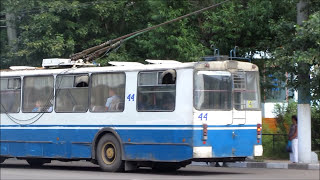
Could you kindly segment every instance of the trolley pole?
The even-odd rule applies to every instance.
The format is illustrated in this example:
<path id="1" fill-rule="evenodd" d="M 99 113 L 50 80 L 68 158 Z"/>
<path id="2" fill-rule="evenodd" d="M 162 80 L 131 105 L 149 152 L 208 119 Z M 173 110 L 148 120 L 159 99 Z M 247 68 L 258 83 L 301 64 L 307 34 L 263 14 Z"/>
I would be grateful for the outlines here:
<path id="1" fill-rule="evenodd" d="M 298 82 L 300 83 L 300 87 L 298 89 L 298 105 L 297 109 L 298 123 L 298 159 L 299 163 L 311 163 L 311 113 L 310 102 L 311 98 L 310 91 L 310 65 L 306 63 L 298 63 Z M 306 0 L 300 0 L 297 6 L 297 24 L 302 25 L 304 20 L 305 21 L 309 18 L 305 8 L 307 4 Z"/>

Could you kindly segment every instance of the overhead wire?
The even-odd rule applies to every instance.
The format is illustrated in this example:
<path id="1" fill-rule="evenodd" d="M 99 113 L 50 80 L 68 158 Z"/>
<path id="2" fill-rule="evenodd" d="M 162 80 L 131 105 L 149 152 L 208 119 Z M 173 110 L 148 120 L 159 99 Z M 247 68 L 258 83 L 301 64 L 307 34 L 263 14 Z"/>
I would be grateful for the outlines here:
<path id="1" fill-rule="evenodd" d="M 193 12 L 184 15 L 176 18 L 144 29 L 131 33 L 122 36 L 93 47 L 82 51 L 78 53 L 71 55 L 71 59 L 76 60 L 83 57 L 87 56 L 87 60 L 91 59 L 97 56 L 98 55 L 104 54 L 104 56 L 108 54 L 112 49 L 113 48 L 119 48 L 122 42 L 124 42 L 144 33 L 164 25 L 178 21 L 185 18 L 202 12 L 207 10 L 221 5 L 225 3 L 230 1 L 231 0 L 226 0 L 221 2 Z M 31 122 L 32 123 L 23 124 L 23 125 L 27 125 L 32 124 L 39 120 L 44 114 L 46 112 L 41 112 L 34 116 L 34 117 L 27 119 L 21 119 L 15 118 L 12 116 L 5 110 L 5 114 L 13 121 L 18 124 L 22 125 L 21 123 L 17 122 L 18 121 L 22 122 L 29 121 L 30 121 L 35 118 L 37 119 Z M 50 100 L 56 97 L 54 94 L 54 90 L 53 90 L 51 95 L 50 95 L 47 100 L 46 106 L 50 106 Z M 69 71 L 69 69 L 65 71 L 58 74 L 62 74 Z M 89 3 L 95 3 L 96 1 L 92 2 L 86 2 Z M 4 108 L 2 104 L 0 105 Z M 57 87 L 54 88 L 57 89 Z M 61 80 L 62 82 L 62 77 Z M 60 84 L 61 86 L 61 81 Z"/>
<path id="2" fill-rule="evenodd" d="M 108 41 L 101 44 L 84 50 L 75 54 L 71 55 L 71 59 L 74 60 L 75 60 L 86 57 L 87 56 L 86 60 L 88 60 L 97 57 L 95 56 L 100 55 L 102 54 L 110 48 L 110 44 L 112 44 L 124 39 L 127 40 L 132 39 L 128 37 L 134 36 L 132 37 L 134 37 L 164 25 L 172 23 L 180 20 L 185 18 L 202 12 L 221 5 L 230 1 L 231 0 L 226 0 L 221 2 L 201 9 L 184 15 L 165 22 L 140 30 L 122 36 Z"/>

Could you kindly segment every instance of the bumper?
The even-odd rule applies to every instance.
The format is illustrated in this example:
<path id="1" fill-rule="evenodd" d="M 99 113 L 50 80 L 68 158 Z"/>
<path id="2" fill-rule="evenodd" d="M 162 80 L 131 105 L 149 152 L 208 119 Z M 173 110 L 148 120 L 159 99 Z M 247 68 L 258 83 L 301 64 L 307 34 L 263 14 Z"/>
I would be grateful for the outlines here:
<path id="1" fill-rule="evenodd" d="M 263 154 L 263 146 L 261 145 L 254 145 L 254 156 L 262 156 Z"/>
<path id="2" fill-rule="evenodd" d="M 193 158 L 212 158 L 212 147 L 210 146 L 204 146 L 200 147 L 193 147 Z"/>

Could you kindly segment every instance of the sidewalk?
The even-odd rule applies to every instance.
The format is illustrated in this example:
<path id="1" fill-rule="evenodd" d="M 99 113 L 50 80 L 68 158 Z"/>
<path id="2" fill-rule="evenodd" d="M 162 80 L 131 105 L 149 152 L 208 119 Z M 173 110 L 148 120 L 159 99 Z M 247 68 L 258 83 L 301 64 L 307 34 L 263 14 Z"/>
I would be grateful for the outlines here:
<path id="1" fill-rule="evenodd" d="M 228 162 L 224 164 L 220 162 L 218 166 L 216 163 L 207 163 L 209 164 L 202 162 L 192 162 L 191 166 L 192 165 L 201 166 L 222 167 L 221 166 L 225 167 L 242 168 L 262 168 L 281 169 L 291 169 L 310 170 L 319 170 L 320 168 L 320 167 L 319 163 L 315 164 L 294 163 L 289 162 L 291 161 L 279 160 L 264 160 L 264 162 L 256 162 L 252 161 L 238 162 L 232 163 Z"/>

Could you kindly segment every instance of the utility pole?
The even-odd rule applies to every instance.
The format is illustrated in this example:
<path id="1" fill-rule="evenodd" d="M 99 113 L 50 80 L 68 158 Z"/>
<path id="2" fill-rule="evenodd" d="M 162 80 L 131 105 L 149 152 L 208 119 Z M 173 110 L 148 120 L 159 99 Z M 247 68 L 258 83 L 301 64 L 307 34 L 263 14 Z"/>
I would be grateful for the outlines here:
<path id="1" fill-rule="evenodd" d="M 298 63 L 298 82 L 300 83 L 300 87 L 298 87 L 298 105 L 297 109 L 298 123 L 298 157 L 299 163 L 311 163 L 311 113 L 310 102 L 311 98 L 310 91 L 310 65 L 306 63 Z M 300 0 L 297 6 L 297 24 L 301 26 L 308 18 L 308 13 L 306 12 L 306 8 L 307 4 L 306 0 Z"/>
<path id="2" fill-rule="evenodd" d="M 12 51 L 16 51 L 17 49 L 17 35 L 15 21 L 15 15 L 13 13 L 7 12 L 5 16 L 6 16 L 6 21 L 7 33 L 8 43 L 12 50 Z"/>

